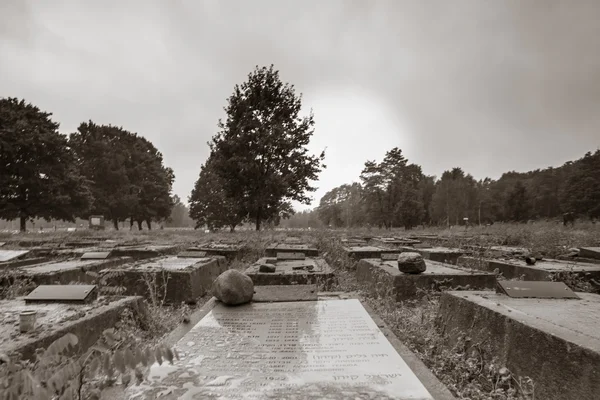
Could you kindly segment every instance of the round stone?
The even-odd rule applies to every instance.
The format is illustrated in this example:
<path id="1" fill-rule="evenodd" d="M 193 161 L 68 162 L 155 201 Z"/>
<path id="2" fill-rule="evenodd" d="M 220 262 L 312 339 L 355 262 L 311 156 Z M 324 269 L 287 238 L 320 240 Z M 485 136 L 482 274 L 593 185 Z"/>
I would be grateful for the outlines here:
<path id="1" fill-rule="evenodd" d="M 247 303 L 251 301 L 254 293 L 254 285 L 252 279 L 239 271 L 230 269 L 224 272 L 215 279 L 213 286 L 213 295 L 219 300 L 225 304 L 230 305 L 238 305 Z"/>
<path id="2" fill-rule="evenodd" d="M 420 274 L 426 270 L 426 265 L 424 260 L 420 253 L 413 252 L 402 252 L 398 257 L 398 267 L 401 272 L 409 274 Z"/>

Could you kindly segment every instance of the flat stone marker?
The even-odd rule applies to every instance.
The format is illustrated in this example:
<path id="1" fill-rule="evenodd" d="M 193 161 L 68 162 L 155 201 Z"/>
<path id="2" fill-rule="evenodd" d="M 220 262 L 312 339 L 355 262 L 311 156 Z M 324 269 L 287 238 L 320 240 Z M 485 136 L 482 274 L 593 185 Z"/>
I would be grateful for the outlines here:
<path id="1" fill-rule="evenodd" d="M 101 259 L 105 259 L 109 257 L 111 253 L 110 251 L 106 252 L 86 252 L 82 254 L 81 259 L 84 260 L 91 260 L 95 259 L 96 260 Z"/>
<path id="2" fill-rule="evenodd" d="M 208 398 L 231 399 L 400 399 L 425 400 L 434 398 L 386 338 L 357 299 L 285 303 L 254 303 L 237 307 L 228 307 L 218 304 L 175 345 L 181 359 L 173 364 L 152 365 L 147 380 L 140 385 L 128 387 L 127 393 L 128 399 L 197 399 Z"/>
<path id="3" fill-rule="evenodd" d="M 600 259 L 600 247 L 581 247 L 580 250 L 579 256 L 583 258 L 585 258 Z"/>
<path id="4" fill-rule="evenodd" d="M 494 289 L 496 285 L 496 276 L 492 273 L 468 269 L 429 260 L 425 260 L 426 266 L 426 271 L 419 274 L 405 274 L 399 270 L 397 258 L 390 261 L 378 259 L 363 259 L 357 264 L 356 273 L 357 281 L 365 285 L 367 289 L 373 292 L 380 291 L 388 292 L 391 300 L 399 301 L 422 296 L 427 290 L 471 290 Z"/>
<path id="5" fill-rule="evenodd" d="M 26 296 L 24 299 L 26 304 L 39 303 L 48 303 L 52 302 L 67 303 L 87 303 L 97 298 L 97 294 L 96 285 L 40 285 Z"/>
<path id="6" fill-rule="evenodd" d="M 283 252 L 279 252 L 276 256 L 277 260 L 304 260 L 306 257 L 304 253 L 296 252 L 285 253 Z"/>
<path id="7" fill-rule="evenodd" d="M 314 301 L 318 300 L 318 290 L 316 285 L 271 285 L 267 286 L 255 286 L 254 291 L 253 302 L 278 302 L 301 301 Z"/>
<path id="8" fill-rule="evenodd" d="M 357 260 L 367 258 L 380 258 L 384 254 L 396 254 L 396 260 L 399 253 L 401 252 L 396 249 L 385 249 L 380 247 L 374 246 L 348 246 L 343 248 L 348 256 L 352 258 Z"/>
<path id="9" fill-rule="evenodd" d="M 6 243 L 7 242 L 0 242 L 0 247 L 4 246 Z"/>
<path id="10" fill-rule="evenodd" d="M 600 295 L 577 292 L 581 300 L 515 298 L 487 291 L 447 292 L 442 294 L 438 314 L 438 322 L 448 340 L 447 344 L 450 348 L 465 335 L 470 337 L 472 343 L 478 343 L 482 352 L 491 358 L 498 358 L 516 376 L 530 376 L 535 383 L 535 398 L 547 400 L 586 399 L 598 399 L 600 385 Z"/>
<path id="11" fill-rule="evenodd" d="M 282 260 L 268 257 L 259 259 L 256 263 L 247 268 L 245 272 L 253 281 L 254 285 L 282 285 L 305 284 L 314 284 L 319 283 L 327 285 L 333 281 L 334 273 L 324 259 L 311 257 L 301 260 L 294 259 L 290 260 Z M 275 266 L 275 272 L 260 272 L 260 265 L 269 264 Z"/>
<path id="12" fill-rule="evenodd" d="M 600 280 L 600 265 L 580 262 L 550 259 L 538 261 L 533 265 L 527 265 L 523 259 L 518 260 L 514 259 L 507 260 L 493 259 L 485 259 L 477 257 L 462 256 L 457 259 L 457 264 L 464 267 L 482 270 L 492 272 L 496 270 L 501 273 L 504 278 L 511 279 L 518 279 L 522 277 L 528 281 L 549 281 L 566 274 L 573 274 L 578 276 L 585 281 L 592 279 Z"/>
<path id="13" fill-rule="evenodd" d="M 179 258 L 205 258 L 207 255 L 206 251 L 197 251 L 193 250 L 191 251 L 187 251 L 181 252 L 176 256 Z"/>
<path id="14" fill-rule="evenodd" d="M 318 249 L 310 245 L 304 244 L 277 243 L 273 244 L 266 248 L 265 254 L 269 257 L 276 257 L 278 253 L 295 253 L 299 252 L 303 253 L 308 257 L 315 257 L 319 255 Z"/>
<path id="15" fill-rule="evenodd" d="M 558 299 L 562 298 L 569 299 L 579 299 L 579 297 L 567 286 L 562 282 L 525 281 L 498 281 L 497 292 L 502 293 L 514 298 L 541 298 Z"/>
<path id="16" fill-rule="evenodd" d="M 28 250 L 0 250 L 0 262 L 2 262 L 9 261 L 22 256 L 28 253 L 30 251 Z"/>

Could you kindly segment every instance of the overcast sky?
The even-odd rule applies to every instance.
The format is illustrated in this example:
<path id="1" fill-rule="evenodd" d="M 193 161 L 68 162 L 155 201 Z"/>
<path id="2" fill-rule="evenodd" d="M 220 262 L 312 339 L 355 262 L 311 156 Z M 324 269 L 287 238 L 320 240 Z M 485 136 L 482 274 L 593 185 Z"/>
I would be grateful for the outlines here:
<path id="1" fill-rule="evenodd" d="M 275 64 L 282 78 L 303 93 L 306 111 L 312 106 L 317 126 L 310 148 L 316 153 L 325 148 L 327 169 L 322 173 L 313 205 L 331 188 L 357 179 L 366 159 L 381 159 L 390 148 L 399 146 L 410 161 L 421 164 L 425 173 L 439 176 L 444 170 L 459 166 L 477 178 L 498 177 L 507 170 L 522 171 L 560 165 L 600 146 L 600 0 L 431 1 L 369 0 L 290 1 L 166 0 L 114 1 L 0 0 L 0 97 L 21 97 L 54 114 L 63 134 L 75 131 L 79 123 L 90 119 L 97 123 L 118 125 L 149 138 L 163 154 L 166 164 L 175 170 L 174 192 L 186 200 L 209 151 L 207 144 L 235 84 L 243 82 L 255 65 Z"/>

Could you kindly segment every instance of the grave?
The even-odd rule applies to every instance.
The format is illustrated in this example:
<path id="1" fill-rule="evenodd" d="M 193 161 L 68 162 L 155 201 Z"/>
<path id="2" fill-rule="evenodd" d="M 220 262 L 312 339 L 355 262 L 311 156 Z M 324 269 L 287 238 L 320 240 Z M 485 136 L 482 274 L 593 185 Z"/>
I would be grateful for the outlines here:
<path id="1" fill-rule="evenodd" d="M 105 221 L 104 216 L 100 215 L 93 215 L 89 217 L 89 229 L 96 230 L 104 230 L 105 228 Z"/>
<path id="2" fill-rule="evenodd" d="M 106 278 L 108 284 L 112 286 L 119 286 L 125 288 L 125 294 L 134 295 L 151 296 L 153 290 L 161 301 L 164 296 L 164 301 L 169 304 L 194 303 L 211 289 L 214 279 L 227 269 L 225 257 L 221 256 L 215 256 L 200 258 L 180 258 L 176 256 L 170 256 L 148 261 L 142 261 L 119 268 L 100 272 L 105 275 L 112 271 L 111 276 Z"/>
<path id="3" fill-rule="evenodd" d="M 268 257 L 276 257 L 278 253 L 295 253 L 299 252 L 303 253 L 308 257 L 317 257 L 319 254 L 319 250 L 311 245 L 305 244 L 274 243 L 268 246 L 265 251 L 265 255 Z"/>
<path id="4" fill-rule="evenodd" d="M 406 274 L 399 270 L 397 260 L 364 259 L 359 261 L 356 271 L 357 281 L 367 286 L 370 290 L 392 296 L 398 301 L 419 297 L 427 290 L 463 290 L 494 289 L 496 282 L 495 274 L 463 268 L 457 266 L 426 260 L 426 271 L 420 274 Z"/>
<path id="5" fill-rule="evenodd" d="M 512 298 L 505 295 L 491 292 L 446 292 L 441 296 L 438 322 L 444 334 L 448 336 L 447 346 L 453 346 L 461 335 L 468 335 L 473 343 L 480 344 L 479 354 L 485 354 L 496 358 L 499 365 L 505 366 L 516 376 L 530 376 L 535 383 L 535 397 L 547 400 L 582 399 L 596 399 L 600 390 L 600 316 L 600 296 L 588 293 L 576 293 L 580 299 L 544 299 Z"/>
<path id="6" fill-rule="evenodd" d="M 366 246 L 367 246 L 368 242 L 368 241 L 363 239 L 357 238 L 343 238 L 339 241 L 345 246 L 349 247 Z"/>
<path id="7" fill-rule="evenodd" d="M 299 301 L 313 301 L 318 299 L 318 292 L 317 285 L 269 285 L 267 286 L 254 286 L 254 294 L 252 300 L 254 302 L 276 302 Z"/>
<path id="8" fill-rule="evenodd" d="M 26 359 L 33 359 L 37 348 L 47 348 L 52 342 L 68 333 L 72 333 L 78 336 L 79 340 L 78 349 L 83 352 L 96 342 L 104 330 L 113 327 L 120 318 L 123 311 L 128 308 L 133 310 L 137 314 L 144 310 L 145 306 L 141 297 L 126 297 L 110 302 L 104 297 L 87 304 L 79 304 L 54 302 L 35 304 L 26 304 L 23 299 L 7 300 L 0 300 L 0 315 L 2 319 L 0 326 L 0 353 L 12 354 L 19 353 Z M 35 326 L 33 330 L 25 333 L 19 332 L 19 316 L 21 312 L 30 310 L 36 311 Z"/>
<path id="9" fill-rule="evenodd" d="M 452 400 L 452 396 L 412 353 L 405 348 L 381 322 L 376 323 L 357 299 L 306 301 L 286 303 L 253 303 L 236 307 L 227 307 L 221 304 L 211 304 L 206 310 L 207 314 L 190 330 L 181 337 L 175 346 L 180 358 L 172 364 L 152 364 L 147 379 L 138 386 L 130 386 L 125 394 L 127 399 L 190 399 L 194 398 L 249 399 L 374 399 Z"/>
<path id="10" fill-rule="evenodd" d="M 256 263 L 247 268 L 245 272 L 253 281 L 256 286 L 267 285 L 281 285 L 304 284 L 318 284 L 326 286 L 333 283 L 334 277 L 333 271 L 323 258 L 301 257 L 292 257 L 275 258 L 267 257 L 259 259 Z M 261 272 L 261 266 L 265 266 L 274 267 L 274 272 Z M 279 253 L 281 255 L 287 253 Z"/>
<path id="11" fill-rule="evenodd" d="M 41 285 L 37 287 L 26 296 L 24 298 L 26 304 L 47 303 L 55 302 L 66 303 L 72 303 L 79 304 L 90 303 L 98 298 L 98 290 L 96 285 Z"/>
<path id="12" fill-rule="evenodd" d="M 409 238 L 387 237 L 379 237 L 371 239 L 372 241 L 382 245 L 395 246 L 411 246 L 422 242 L 419 240 Z"/>
<path id="13" fill-rule="evenodd" d="M 581 246 L 579 255 L 583 258 L 587 258 L 591 259 L 600 260 L 600 247 L 582 247 Z"/>
<path id="14" fill-rule="evenodd" d="M 405 251 L 414 251 L 419 253 L 426 259 L 443 263 L 451 264 L 456 265 L 459 257 L 466 253 L 465 251 L 456 248 L 438 247 L 433 247 L 431 248 L 417 248 L 413 249 L 409 248 L 405 248 Z"/>
<path id="15" fill-rule="evenodd" d="M 139 259 L 152 258 L 167 255 L 171 255 L 177 253 L 179 249 L 177 245 L 129 245 L 131 246 L 122 245 L 113 249 L 112 256 L 122 257 L 124 256 Z"/>
<path id="16" fill-rule="evenodd" d="M 19 258 L 4 262 L 0 262 L 0 271 L 4 270 L 13 269 L 24 266 L 34 265 L 41 264 L 47 262 L 51 260 L 51 258 L 46 256 L 41 257 Z"/>
<path id="17" fill-rule="evenodd" d="M 68 284 L 73 282 L 86 283 L 94 283 L 98 278 L 87 272 L 98 272 L 107 268 L 111 268 L 133 261 L 128 257 L 120 257 L 106 260 L 79 260 L 75 259 L 49 262 L 31 266 L 19 267 L 15 272 L 17 278 L 29 279 L 38 285 L 45 284 Z"/>
<path id="18" fill-rule="evenodd" d="M 95 259 L 106 259 L 110 257 L 111 253 L 111 251 L 93 251 L 89 252 L 86 252 L 82 254 L 80 259 L 82 260 Z"/>
<path id="19" fill-rule="evenodd" d="M 383 254 L 399 254 L 399 251 L 396 249 L 385 249 L 380 247 L 372 246 L 349 246 L 343 248 L 345 253 L 350 257 L 357 260 L 361 259 L 370 258 L 379 258 Z"/>
<path id="20" fill-rule="evenodd" d="M 243 245 L 236 243 L 224 243 L 210 242 L 212 243 L 207 243 L 194 247 L 188 248 L 188 251 L 196 251 L 205 252 L 209 256 L 223 256 L 230 260 L 233 259 L 239 255 L 243 249 Z"/>
<path id="21" fill-rule="evenodd" d="M 548 281 L 560 279 L 566 275 L 573 274 L 586 281 L 595 280 L 600 282 L 600 265 L 550 259 L 536 261 L 535 265 L 527 265 L 526 260 L 512 259 L 501 260 L 499 259 L 487 259 L 465 256 L 461 256 L 458 260 L 458 265 L 469 268 L 485 271 L 494 272 L 496 269 L 505 279 L 518 279 L 522 277 L 526 280 Z"/>
<path id="22" fill-rule="evenodd" d="M 6 262 L 20 258 L 24 257 L 28 252 L 29 254 L 29 250 L 0 250 L 0 262 Z"/>

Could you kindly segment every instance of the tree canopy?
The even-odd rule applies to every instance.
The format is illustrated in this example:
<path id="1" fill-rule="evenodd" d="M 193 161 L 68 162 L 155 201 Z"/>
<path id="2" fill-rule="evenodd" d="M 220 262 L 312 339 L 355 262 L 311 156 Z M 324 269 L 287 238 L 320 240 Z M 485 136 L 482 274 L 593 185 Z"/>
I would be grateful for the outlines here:
<path id="1" fill-rule="evenodd" d="M 34 105 L 15 98 L 2 98 L 0 102 L 0 174 L 0 218 L 9 220 L 20 219 L 20 231 L 26 231 L 26 221 L 35 218 L 54 219 L 74 221 L 75 216 L 85 213 L 91 199 L 87 181 L 78 171 L 73 153 L 69 146 L 67 137 L 58 132 L 59 124 L 51 120 L 51 113 L 44 112 Z"/>
<path id="2" fill-rule="evenodd" d="M 162 154 L 146 139 L 119 127 L 108 125 L 98 125 L 90 121 L 80 125 L 77 131 L 70 136 L 70 143 L 77 156 L 77 163 L 80 170 L 90 183 L 93 201 L 88 214 L 104 215 L 107 220 L 113 221 L 114 227 L 118 230 L 118 222 L 129 218 L 132 224 L 136 220 L 140 229 L 144 220 L 150 229 L 152 221 L 166 220 L 170 215 L 173 204 L 171 191 L 174 175 L 172 170 L 164 166 Z"/>
<path id="3" fill-rule="evenodd" d="M 293 212 L 290 201 L 296 201 L 307 204 L 311 201 L 307 194 L 316 190 L 311 184 L 323 167 L 324 152 L 317 156 L 310 155 L 307 146 L 314 131 L 314 120 L 312 112 L 307 116 L 301 118 L 301 96 L 297 96 L 293 85 L 281 81 L 278 71 L 271 67 L 257 67 L 248 76 L 247 82 L 235 86 L 225 108 L 226 121 L 219 120 L 218 126 L 220 130 L 211 140 L 210 174 L 201 172 L 199 179 L 218 181 L 222 190 L 214 191 L 217 196 L 223 196 L 234 209 L 232 213 L 244 221 L 253 221 L 258 231 L 263 221 L 277 223 L 280 218 L 288 216 Z M 199 223 L 206 223 L 202 216 L 214 208 L 209 203 L 214 201 L 207 193 L 200 195 L 199 190 L 203 186 L 196 182 L 196 188 L 189 201 L 194 203 L 193 210 Z M 215 222 L 215 216 L 209 219 Z"/>

